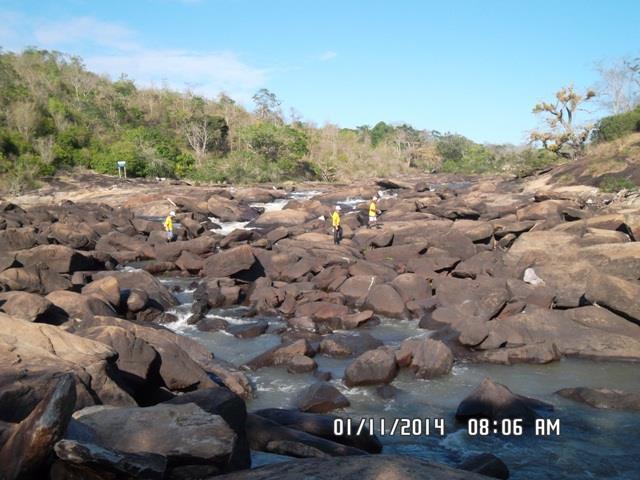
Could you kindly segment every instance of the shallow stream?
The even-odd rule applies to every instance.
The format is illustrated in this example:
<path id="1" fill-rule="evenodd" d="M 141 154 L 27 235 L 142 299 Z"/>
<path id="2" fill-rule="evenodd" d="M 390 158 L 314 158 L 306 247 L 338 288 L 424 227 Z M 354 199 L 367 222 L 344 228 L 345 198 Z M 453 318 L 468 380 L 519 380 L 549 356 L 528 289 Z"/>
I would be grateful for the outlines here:
<path id="1" fill-rule="evenodd" d="M 549 479 L 579 479 L 598 478 L 636 480 L 640 478 L 640 414 L 593 409 L 554 395 L 557 389 L 579 386 L 615 388 L 630 391 L 640 391 L 640 372 L 635 364 L 567 359 L 546 365 L 523 365 L 509 366 L 478 364 L 457 364 L 450 375 L 432 380 L 418 380 L 408 371 L 401 371 L 392 384 L 401 391 L 391 400 L 382 399 L 375 392 L 375 387 L 346 388 L 340 380 L 350 359 L 334 359 L 317 355 L 318 369 L 333 373 L 332 382 L 352 403 L 343 413 L 353 418 L 386 418 L 388 427 L 395 418 L 445 419 L 445 435 L 441 436 L 433 431 L 427 436 L 380 436 L 385 453 L 401 453 L 447 464 L 455 465 L 471 454 L 490 452 L 501 458 L 508 466 L 514 480 Z M 487 376 L 508 386 L 512 391 L 551 403 L 556 407 L 548 418 L 560 420 L 560 435 L 538 436 L 528 433 L 520 437 L 469 436 L 465 429 L 455 423 L 454 416 L 458 404 Z M 196 339 L 208 347 L 217 357 L 239 365 L 281 342 L 277 335 L 268 333 L 252 339 L 238 339 L 225 332 L 202 332 L 186 324 L 192 291 L 186 289 L 176 295 L 181 303 L 175 312 L 180 320 L 168 326 L 177 332 Z M 300 392 L 316 380 L 311 374 L 290 374 L 279 368 L 266 368 L 249 374 L 256 387 L 256 398 L 247 402 L 250 410 L 272 407 L 293 407 Z M 408 337 L 428 335 L 429 331 L 417 328 L 417 321 L 383 320 L 379 326 L 360 328 L 393 347 Z M 208 315 L 221 317 L 231 323 L 251 322 L 256 320 L 242 318 L 242 309 L 210 311 Z M 286 457 L 259 454 L 254 457 L 254 464 L 286 460 Z M 165 283 L 187 287 L 191 279 L 166 279 Z M 266 317 L 271 329 L 282 325 L 282 320 Z"/>

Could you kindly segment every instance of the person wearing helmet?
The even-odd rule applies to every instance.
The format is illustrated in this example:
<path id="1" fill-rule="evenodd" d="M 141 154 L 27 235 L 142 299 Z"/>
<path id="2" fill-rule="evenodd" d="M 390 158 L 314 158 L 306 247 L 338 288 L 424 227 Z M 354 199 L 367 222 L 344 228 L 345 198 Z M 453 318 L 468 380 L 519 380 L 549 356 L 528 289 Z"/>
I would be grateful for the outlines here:
<path id="1" fill-rule="evenodd" d="M 377 224 L 377 215 L 379 214 L 379 210 L 377 208 L 377 198 L 378 197 L 374 196 L 371 201 L 370 206 L 369 204 L 368 220 L 368 224 L 367 228 L 371 228 Z"/>
<path id="2" fill-rule="evenodd" d="M 164 226 L 166 233 L 167 237 L 167 241 L 171 242 L 172 241 L 174 237 L 173 226 L 173 219 L 175 216 L 175 211 L 170 211 L 169 215 L 166 218 L 164 222 Z"/>
<path id="3" fill-rule="evenodd" d="M 338 205 L 336 205 L 335 209 L 331 216 L 332 220 L 332 224 L 334 236 L 334 244 L 339 245 L 342 238 L 342 228 L 340 224 L 341 221 L 340 214 L 341 207 Z"/>

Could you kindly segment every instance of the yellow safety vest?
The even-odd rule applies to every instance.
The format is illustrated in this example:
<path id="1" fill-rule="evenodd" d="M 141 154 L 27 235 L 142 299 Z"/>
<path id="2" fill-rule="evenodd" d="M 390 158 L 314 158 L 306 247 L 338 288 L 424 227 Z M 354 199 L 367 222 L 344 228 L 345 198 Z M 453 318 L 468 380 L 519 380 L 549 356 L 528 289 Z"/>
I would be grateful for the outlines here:
<path id="1" fill-rule="evenodd" d="M 340 226 L 340 216 L 338 212 L 336 211 L 335 210 L 332 214 L 332 224 L 334 228 L 336 228 Z"/>
<path id="2" fill-rule="evenodd" d="M 173 229 L 173 224 L 171 216 L 167 216 L 164 223 L 165 230 L 170 233 Z"/>
<path id="3" fill-rule="evenodd" d="M 377 208 L 375 202 L 371 202 L 369 208 L 369 216 L 372 217 L 377 215 Z"/>

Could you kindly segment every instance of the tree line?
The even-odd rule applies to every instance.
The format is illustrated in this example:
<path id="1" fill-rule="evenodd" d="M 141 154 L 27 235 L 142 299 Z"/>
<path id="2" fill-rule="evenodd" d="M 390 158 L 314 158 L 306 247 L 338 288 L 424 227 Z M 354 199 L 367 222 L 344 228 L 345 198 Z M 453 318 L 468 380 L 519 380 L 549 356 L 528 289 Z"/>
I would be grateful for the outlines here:
<path id="1" fill-rule="evenodd" d="M 225 94 L 209 99 L 189 91 L 180 92 L 167 88 L 141 88 L 125 75 L 115 81 L 87 70 L 80 58 L 50 51 L 31 48 L 18 53 L 0 51 L 0 172 L 3 188 L 14 192 L 34 186 L 39 179 L 65 169 L 84 167 L 103 173 L 115 174 L 117 161 L 126 161 L 128 174 L 136 176 L 189 178 L 197 181 L 241 183 L 307 179 L 330 181 L 413 172 L 455 172 L 464 173 L 509 172 L 523 174 L 555 161 L 561 152 L 553 140 L 541 138 L 542 146 L 482 145 L 458 134 L 416 129 L 410 125 L 380 122 L 351 129 L 329 124 L 320 126 L 301 120 L 298 115 L 285 116 L 281 109 L 281 102 L 273 92 L 261 88 L 253 97 L 255 107 L 252 113 Z M 541 109 L 553 114 L 545 105 Z M 556 121 L 552 127 L 563 126 Z"/>

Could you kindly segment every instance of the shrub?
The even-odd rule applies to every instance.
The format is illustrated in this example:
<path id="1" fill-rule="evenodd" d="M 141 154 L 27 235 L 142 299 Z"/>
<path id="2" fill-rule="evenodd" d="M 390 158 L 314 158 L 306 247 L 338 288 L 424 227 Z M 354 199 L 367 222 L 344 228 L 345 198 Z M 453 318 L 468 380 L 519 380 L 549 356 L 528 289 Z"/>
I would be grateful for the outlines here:
<path id="1" fill-rule="evenodd" d="M 615 176 L 605 176 L 601 181 L 599 187 L 603 192 L 610 193 L 616 193 L 622 190 L 635 190 L 637 187 L 633 181 L 625 177 Z"/>
<path id="2" fill-rule="evenodd" d="M 616 115 L 605 117 L 599 121 L 593 137 L 595 141 L 600 142 L 611 141 L 629 134 L 635 131 L 640 131 L 640 105 L 632 111 Z"/>

